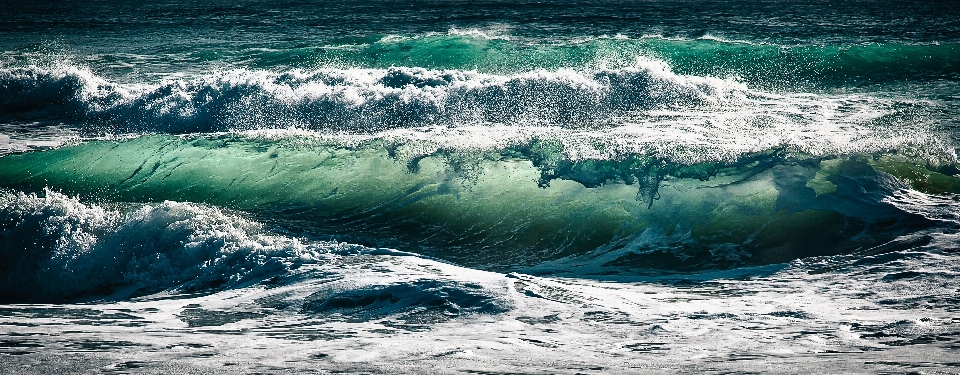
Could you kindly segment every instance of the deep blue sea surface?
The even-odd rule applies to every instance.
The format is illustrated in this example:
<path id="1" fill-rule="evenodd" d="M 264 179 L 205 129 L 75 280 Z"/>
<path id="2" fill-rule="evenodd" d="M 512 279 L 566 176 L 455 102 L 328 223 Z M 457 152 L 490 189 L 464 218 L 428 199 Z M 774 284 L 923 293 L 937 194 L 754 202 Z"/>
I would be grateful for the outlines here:
<path id="1" fill-rule="evenodd" d="M 5 1 L 0 12 L 0 373 L 526 373 L 960 373 L 960 35 L 960 5 L 950 1 L 271 1 Z"/>

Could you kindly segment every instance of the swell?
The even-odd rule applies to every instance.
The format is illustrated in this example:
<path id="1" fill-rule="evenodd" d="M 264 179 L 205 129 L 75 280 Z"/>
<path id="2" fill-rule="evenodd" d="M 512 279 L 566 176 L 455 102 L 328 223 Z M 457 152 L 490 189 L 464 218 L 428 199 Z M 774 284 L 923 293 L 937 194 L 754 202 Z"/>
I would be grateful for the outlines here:
<path id="1" fill-rule="evenodd" d="M 331 240 L 336 239 L 369 246 L 384 246 L 428 255 L 483 269 L 515 270 L 563 258 L 586 257 L 581 266 L 602 258 L 601 268 L 685 270 L 776 263 L 804 257 L 853 252 L 881 245 L 898 235 L 932 225 L 925 217 L 898 208 L 887 200 L 896 193 L 910 187 L 933 193 L 959 193 L 956 164 L 931 167 L 923 160 L 892 154 L 853 153 L 841 156 L 816 156 L 774 149 L 724 161 L 684 164 L 642 155 L 617 160 L 571 159 L 538 141 L 479 153 L 442 150 L 408 159 L 399 158 L 396 147 L 379 140 L 351 146 L 302 143 L 299 136 L 288 143 L 227 135 L 219 137 L 143 137 L 121 142 L 93 142 L 48 151 L 6 156 L 0 160 L 0 186 L 35 192 L 51 185 L 63 191 L 113 201 L 151 202 L 161 200 L 196 202 L 251 212 L 266 221 Z"/>
<path id="2" fill-rule="evenodd" d="M 328 46 L 313 48 L 309 60 L 320 66 L 357 66 L 383 68 L 394 66 L 416 66 L 434 69 L 470 69 L 496 74 L 512 74 L 541 68 L 551 70 L 566 68 L 579 69 L 630 67 L 639 58 L 654 58 L 666 61 L 678 74 L 721 77 L 737 76 L 754 86 L 791 88 L 802 82 L 830 86 L 854 83 L 960 78 L 960 68 L 955 63 L 960 57 L 960 44 L 912 44 L 890 43 L 806 45 L 784 46 L 707 38 L 691 39 L 671 39 L 654 36 L 641 38 L 617 37 L 585 38 L 579 41 L 525 42 L 486 36 L 448 34 L 416 37 L 393 37 L 347 40 Z M 266 62 L 287 54 L 296 55 L 310 49 L 263 52 L 264 68 L 272 65 Z"/>
<path id="3" fill-rule="evenodd" d="M 513 75 L 539 70 L 555 71 L 565 69 L 580 71 L 613 70 L 636 66 L 638 60 L 659 60 L 671 66 L 677 74 L 726 78 L 735 77 L 752 86 L 768 89 L 832 88 L 855 84 L 871 84 L 908 81 L 953 80 L 960 78 L 960 45 L 953 43 L 848 43 L 781 45 L 726 40 L 710 37 L 684 39 L 647 36 L 636 38 L 624 36 L 588 36 L 558 40 L 527 39 L 453 30 L 446 33 L 430 33 L 418 35 L 379 35 L 331 40 L 313 45 L 276 46 L 272 48 L 207 46 L 203 49 L 165 50 L 163 54 L 110 53 L 77 56 L 61 47 L 47 46 L 13 52 L 4 67 L 39 65 L 48 67 L 55 61 L 80 61 L 99 72 L 122 75 L 140 72 L 133 81 L 148 79 L 142 73 L 161 76 L 179 72 L 193 75 L 226 66 L 273 71 L 331 69 L 389 69 L 395 67 L 417 67 L 433 70 L 473 71 L 493 75 Z"/>

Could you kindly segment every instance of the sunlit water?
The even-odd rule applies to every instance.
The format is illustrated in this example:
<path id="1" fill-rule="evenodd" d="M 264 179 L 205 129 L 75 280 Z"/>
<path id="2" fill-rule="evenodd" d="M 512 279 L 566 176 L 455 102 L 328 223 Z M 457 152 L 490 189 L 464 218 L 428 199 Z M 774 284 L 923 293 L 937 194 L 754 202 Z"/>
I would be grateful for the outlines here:
<path id="1" fill-rule="evenodd" d="M 103 2 L 10 4 L 0 19 L 0 371 L 4 373 L 732 373 L 960 373 L 960 263 L 960 174 L 956 151 L 960 121 L 960 22 L 951 3 L 611 2 L 451 2 L 347 3 L 335 2 L 127 3 Z"/>

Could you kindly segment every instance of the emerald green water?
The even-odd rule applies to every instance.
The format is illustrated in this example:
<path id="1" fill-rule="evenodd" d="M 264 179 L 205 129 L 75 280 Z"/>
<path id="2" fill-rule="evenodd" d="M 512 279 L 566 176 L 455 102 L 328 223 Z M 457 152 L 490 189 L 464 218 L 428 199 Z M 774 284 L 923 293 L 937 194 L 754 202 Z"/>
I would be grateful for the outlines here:
<path id="1" fill-rule="evenodd" d="M 904 185 L 859 158 L 823 161 L 762 155 L 741 163 L 666 166 L 652 172 L 652 181 L 621 180 L 605 177 L 638 172 L 636 163 L 584 163 L 557 170 L 544 181 L 543 164 L 549 157 L 528 158 L 518 151 L 503 150 L 462 165 L 454 155 L 439 153 L 417 159 L 415 166 L 391 156 L 378 142 L 351 148 L 251 139 L 234 136 L 204 137 L 147 136 L 121 142 L 99 141 L 42 152 L 0 158 L 0 185 L 33 192 L 48 187 L 96 201 L 159 202 L 167 200 L 196 202 L 248 212 L 267 221 L 308 232 L 372 246 L 393 246 L 483 268 L 499 269 L 588 254 L 596 249 L 647 245 L 654 253 L 648 257 L 609 260 L 607 266 L 659 266 L 678 268 L 781 262 L 795 257 L 839 253 L 881 242 L 891 233 L 923 220 L 900 212 L 879 199 Z M 730 244 L 742 249 L 724 260 L 709 256 L 710 251 Z M 664 243 L 630 244 L 646 231 L 659 232 Z M 681 254 L 670 254 L 671 241 L 687 242 Z M 896 162 L 880 162 L 877 168 L 895 173 Z M 955 190 L 960 184 L 948 179 L 944 189 Z"/>

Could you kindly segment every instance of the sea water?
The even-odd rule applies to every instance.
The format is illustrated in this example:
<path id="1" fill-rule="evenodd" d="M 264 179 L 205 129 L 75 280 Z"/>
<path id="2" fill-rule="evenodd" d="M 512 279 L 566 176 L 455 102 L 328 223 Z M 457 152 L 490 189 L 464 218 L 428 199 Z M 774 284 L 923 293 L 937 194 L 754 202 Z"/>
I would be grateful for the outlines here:
<path id="1" fill-rule="evenodd" d="M 0 27 L 0 373 L 545 373 L 960 373 L 960 163 L 960 18 L 951 2 L 596 1 L 204 2 L 160 1 L 141 3 L 107 1 L 6 3 Z"/>

